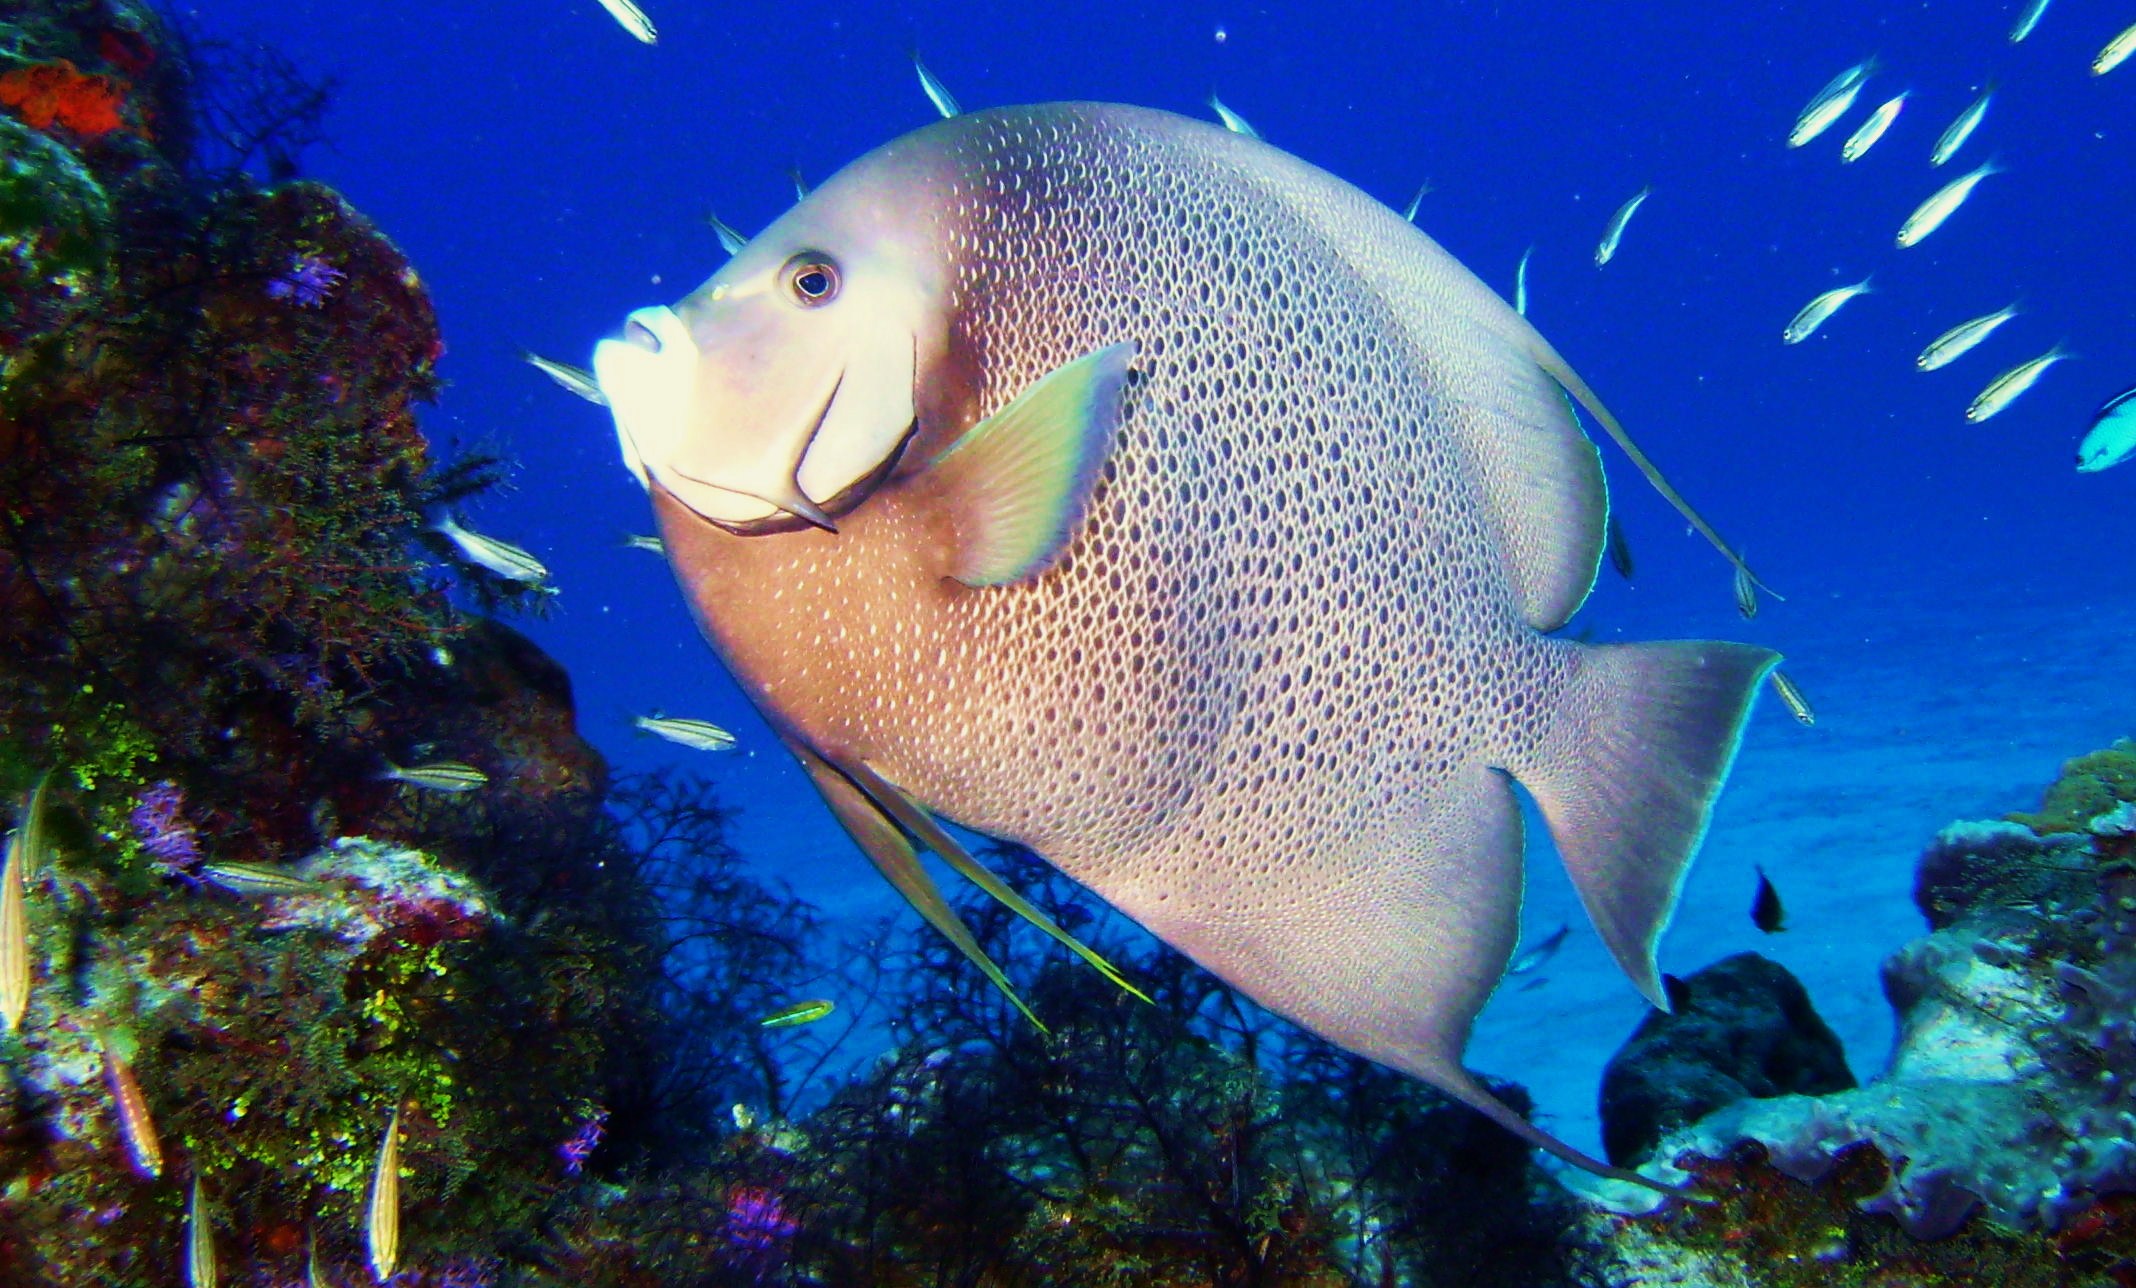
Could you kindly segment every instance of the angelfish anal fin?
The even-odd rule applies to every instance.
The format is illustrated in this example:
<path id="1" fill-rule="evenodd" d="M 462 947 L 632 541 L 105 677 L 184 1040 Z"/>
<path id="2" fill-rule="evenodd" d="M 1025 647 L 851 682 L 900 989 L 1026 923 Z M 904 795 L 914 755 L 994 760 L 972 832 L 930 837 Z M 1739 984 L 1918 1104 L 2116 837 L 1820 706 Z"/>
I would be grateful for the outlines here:
<path id="1" fill-rule="evenodd" d="M 1147 1003 L 1152 1000 L 1123 976 L 1107 960 L 1051 920 L 976 859 L 915 800 L 862 761 L 843 771 L 895 820 L 967 880 L 1073 952 L 1123 990 Z"/>
<path id="2" fill-rule="evenodd" d="M 920 862 L 915 847 L 893 819 L 841 768 L 790 739 L 786 742 L 839 822 L 900 895 L 976 966 L 1042 1033 L 1048 1030 L 1015 991 L 1007 977 L 982 948 L 954 908 L 946 900 Z"/>
<path id="3" fill-rule="evenodd" d="M 939 454 L 928 468 L 955 520 L 957 542 L 947 575 L 973 588 L 1004 585 L 1038 575 L 1054 561 L 1076 532 L 1122 415 L 1122 395 L 1136 351 L 1131 343 L 1120 343 L 1086 355 L 1047 374 L 994 414 L 977 423 Z"/>

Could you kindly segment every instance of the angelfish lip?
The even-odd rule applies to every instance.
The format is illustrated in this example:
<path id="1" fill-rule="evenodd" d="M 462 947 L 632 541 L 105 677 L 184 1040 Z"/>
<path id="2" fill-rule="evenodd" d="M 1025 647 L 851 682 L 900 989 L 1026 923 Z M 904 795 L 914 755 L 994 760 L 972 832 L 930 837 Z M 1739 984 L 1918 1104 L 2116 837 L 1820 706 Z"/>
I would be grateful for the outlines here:
<path id="1" fill-rule="evenodd" d="M 626 320 L 621 339 L 654 355 L 660 354 L 663 347 L 661 340 L 652 330 L 634 317 Z"/>

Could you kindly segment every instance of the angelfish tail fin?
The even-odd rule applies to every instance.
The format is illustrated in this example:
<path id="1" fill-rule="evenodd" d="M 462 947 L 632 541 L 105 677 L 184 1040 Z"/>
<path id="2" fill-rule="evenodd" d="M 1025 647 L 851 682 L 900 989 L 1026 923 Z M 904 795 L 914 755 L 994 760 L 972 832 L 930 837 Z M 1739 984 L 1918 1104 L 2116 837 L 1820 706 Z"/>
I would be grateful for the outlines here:
<path id="1" fill-rule="evenodd" d="M 1508 768 L 1533 794 L 1583 904 L 1602 939 L 1635 985 L 1658 1007 L 1667 1009 L 1654 951 L 1733 760 L 1760 684 L 1781 658 L 1766 648 L 1725 642 L 1686 641 L 1591 647 L 1568 643 L 1578 670 L 1540 740 Z"/>

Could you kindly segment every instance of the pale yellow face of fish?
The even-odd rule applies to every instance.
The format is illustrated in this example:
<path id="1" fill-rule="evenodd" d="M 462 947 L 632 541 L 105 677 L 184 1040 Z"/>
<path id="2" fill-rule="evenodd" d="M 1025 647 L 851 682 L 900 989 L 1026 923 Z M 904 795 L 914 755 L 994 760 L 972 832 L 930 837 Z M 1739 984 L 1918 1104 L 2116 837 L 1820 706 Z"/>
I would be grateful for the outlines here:
<path id="1" fill-rule="evenodd" d="M 593 369 L 601 391 L 613 408 L 624 458 L 643 486 L 657 483 L 705 519 L 739 530 L 796 520 L 827 528 L 860 498 L 901 447 L 915 422 L 915 370 L 941 351 L 943 273 L 936 247 L 879 228 L 865 176 L 834 179 L 850 190 L 798 207 L 753 240 L 705 285 L 674 307 L 642 308 L 630 316 L 624 336 L 598 345 Z M 702 361 L 705 354 L 743 355 L 744 360 Z"/>

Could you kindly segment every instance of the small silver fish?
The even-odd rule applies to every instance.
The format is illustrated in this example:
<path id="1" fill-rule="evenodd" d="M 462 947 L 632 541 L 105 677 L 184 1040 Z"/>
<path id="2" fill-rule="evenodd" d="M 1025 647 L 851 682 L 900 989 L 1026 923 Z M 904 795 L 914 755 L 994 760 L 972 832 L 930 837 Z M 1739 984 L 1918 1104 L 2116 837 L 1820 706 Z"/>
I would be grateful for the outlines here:
<path id="1" fill-rule="evenodd" d="M 660 556 L 665 556 L 665 544 L 659 536 L 639 534 L 627 534 L 622 543 L 625 548 L 648 552 Z"/>
<path id="2" fill-rule="evenodd" d="M 1784 329 L 1782 339 L 1785 344 L 1797 344 L 1809 338 L 1835 313 L 1849 301 L 1860 295 L 1872 293 L 1871 279 L 1865 278 L 1860 282 L 1827 290 L 1814 298 L 1797 313 Z M 1740 582 L 1742 571 L 1739 567 L 1738 576 Z"/>
<path id="3" fill-rule="evenodd" d="M 1850 136 L 1842 147 L 1842 161 L 1847 164 L 1856 161 L 1881 139 L 1895 121 L 1911 92 L 1907 91 L 1895 96 L 1879 106 Z"/>
<path id="4" fill-rule="evenodd" d="M 18 1031 L 26 1012 L 31 990 L 31 951 L 27 925 L 25 856 L 27 847 L 24 838 L 26 829 L 18 828 L 7 836 L 5 864 L 0 866 L 0 1023 L 9 1034 Z"/>
<path id="5" fill-rule="evenodd" d="M 600 4 L 629 34 L 642 43 L 652 45 L 657 44 L 657 32 L 646 14 L 631 0 L 599 0 Z"/>
<path id="6" fill-rule="evenodd" d="M 1997 312 L 1973 318 L 1954 326 L 1929 343 L 1916 360 L 1917 369 L 1924 371 L 1936 370 L 1951 363 L 1982 342 L 1999 327 L 2019 313 L 2019 304 L 2014 303 Z"/>
<path id="7" fill-rule="evenodd" d="M 2084 473 L 2099 472 L 2136 456 L 2136 387 L 2111 397 L 2096 413 L 2078 449 L 2077 470 Z"/>
<path id="8" fill-rule="evenodd" d="M 2033 32 L 2052 0 L 2033 0 L 2022 13 L 2009 34 L 2009 41 L 2014 44 L 2022 42 Z"/>
<path id="9" fill-rule="evenodd" d="M 798 166 L 789 167 L 789 177 L 795 193 L 797 202 L 805 201 L 810 193 L 810 186 Z"/>
<path id="10" fill-rule="evenodd" d="M 1595 263 L 1598 268 L 1605 266 L 1615 255 L 1626 227 L 1633 216 L 1651 193 L 1651 185 L 1643 188 L 1619 208 L 1609 222 L 1595 254 Z"/>
<path id="11" fill-rule="evenodd" d="M 488 775 L 470 765 L 455 761 L 441 761 L 403 768 L 388 760 L 380 778 L 404 783 L 428 790 L 449 793 L 463 793 L 481 788 L 489 782 Z"/>
<path id="12" fill-rule="evenodd" d="M 637 728 L 679 745 L 702 751 L 721 751 L 733 749 L 735 737 L 723 728 L 706 721 L 655 715 L 634 717 L 633 723 Z"/>
<path id="13" fill-rule="evenodd" d="M 1528 973 L 1543 965 L 1554 956 L 1569 934 L 1569 924 L 1563 922 L 1556 930 L 1538 942 L 1535 946 L 1520 954 L 1508 968 L 1507 973 L 1513 975 Z"/>
<path id="14" fill-rule="evenodd" d="M 1921 203 L 1903 224 L 1896 237 L 1896 244 L 1901 248 L 1912 247 L 1939 227 L 1964 203 L 1978 184 L 1986 178 L 2004 172 L 1992 160 L 1971 172 L 1947 184 Z"/>
<path id="15" fill-rule="evenodd" d="M 295 895 L 320 889 L 319 883 L 293 874 L 287 868 L 270 865 L 235 862 L 205 863 L 200 870 L 202 876 L 232 893 L 258 897 Z"/>
<path id="16" fill-rule="evenodd" d="M 2047 369 L 2059 361 L 2072 356 L 2059 341 L 2054 347 L 2044 354 L 2007 370 L 1990 383 L 1973 401 L 1966 410 L 1965 419 L 1970 422 L 1979 423 L 1997 414 L 2034 385 Z"/>
<path id="17" fill-rule="evenodd" d="M 1417 213 L 1424 198 L 1434 191 L 1434 187 L 1428 179 L 1420 187 L 1410 201 L 1403 212 L 1403 216 L 1406 221 L 1414 223 Z"/>
<path id="18" fill-rule="evenodd" d="M 432 530 L 450 541 L 467 561 L 509 581 L 530 585 L 545 581 L 550 573 L 529 551 L 466 529 L 447 515 L 432 526 Z"/>
<path id="19" fill-rule="evenodd" d="M 2112 39 L 2091 62 L 2091 72 L 2095 77 L 2106 75 L 2127 60 L 2136 49 L 2136 25 L 2131 25 Z"/>
<path id="20" fill-rule="evenodd" d="M 1839 74 L 1812 98 L 1798 118 L 1788 137 L 1788 147 L 1798 148 L 1818 137 L 1851 108 L 1863 86 L 1877 68 L 1877 59 L 1871 57 Z"/>
<path id="21" fill-rule="evenodd" d="M 366 1208 L 365 1233 L 370 1264 L 377 1280 L 382 1283 L 392 1278 L 398 1262 L 400 1233 L 400 1176 L 399 1172 L 401 1107 L 396 1104 L 378 1150 Z"/>
<path id="22" fill-rule="evenodd" d="M 799 1026 L 827 1017 L 835 1010 L 835 1002 L 823 999 L 815 999 L 796 1003 L 778 1010 L 758 1021 L 761 1028 L 777 1028 Z"/>
<path id="23" fill-rule="evenodd" d="M 1796 720 L 1804 726 L 1814 726 L 1816 718 L 1814 712 L 1798 687 L 1786 674 L 1776 669 L 1769 673 L 1769 681 L 1776 694 Z"/>
<path id="24" fill-rule="evenodd" d="M 1735 606 L 1740 616 L 1746 620 L 1754 619 L 1758 612 L 1759 606 L 1756 588 L 1743 567 L 1739 565 L 1734 571 L 1733 588 Z"/>
<path id="25" fill-rule="evenodd" d="M 607 406 L 607 401 L 591 372 L 581 368 L 546 358 L 530 351 L 522 350 L 521 355 L 525 361 L 548 376 L 561 387 L 586 400 L 600 406 Z"/>
<path id="26" fill-rule="evenodd" d="M 707 224 L 714 232 L 719 244 L 724 252 L 731 257 L 741 252 L 748 240 L 741 232 L 720 218 L 717 213 L 708 212 L 705 217 Z"/>
<path id="27" fill-rule="evenodd" d="M 1961 148 L 1982 121 L 1996 89 L 1996 83 L 1991 80 L 1976 100 L 1957 117 L 1938 139 L 1931 156 L 1931 167 L 1941 167 Z"/>
<path id="28" fill-rule="evenodd" d="M 910 57 L 924 93 L 943 119 L 955 117 L 962 112 L 957 101 L 938 78 L 928 69 L 915 52 Z"/>
<path id="29" fill-rule="evenodd" d="M 214 1288 L 218 1281 L 211 1213 L 205 1204 L 201 1179 L 196 1165 L 192 1181 L 187 1212 L 187 1234 L 185 1268 L 185 1280 L 188 1288 Z"/>
<path id="30" fill-rule="evenodd" d="M 1516 313 L 1525 316 L 1527 312 L 1528 300 L 1527 277 L 1530 260 L 1534 249 L 1532 245 L 1523 252 L 1517 265 L 1515 280 L 1514 305 Z"/>
<path id="31" fill-rule="evenodd" d="M 1208 105 L 1216 114 L 1225 128 L 1233 132 L 1257 139 L 1262 137 L 1256 129 L 1242 117 L 1224 104 L 1212 93 L 1207 100 Z"/>
<path id="32" fill-rule="evenodd" d="M 122 1136 L 130 1158 L 139 1174 L 151 1179 L 159 1177 L 163 1166 L 163 1151 L 146 1102 L 130 1066 L 107 1033 L 99 1028 L 95 1035 L 102 1052 L 107 1085 L 112 1096 Z"/>

